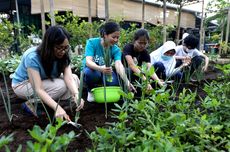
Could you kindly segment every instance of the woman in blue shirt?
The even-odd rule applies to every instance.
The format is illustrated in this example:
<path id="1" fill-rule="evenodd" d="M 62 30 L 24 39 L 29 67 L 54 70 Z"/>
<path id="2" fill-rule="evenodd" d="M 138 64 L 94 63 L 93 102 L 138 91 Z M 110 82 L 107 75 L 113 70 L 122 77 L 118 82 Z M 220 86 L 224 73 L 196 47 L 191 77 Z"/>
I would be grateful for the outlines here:
<path id="1" fill-rule="evenodd" d="M 37 47 L 33 47 L 27 50 L 23 55 L 21 62 L 13 75 L 12 83 L 12 87 L 17 96 L 23 99 L 30 99 L 23 105 L 32 112 L 36 117 L 36 112 L 31 106 L 35 100 L 33 98 L 35 94 L 41 99 L 41 101 L 47 105 L 55 111 L 55 117 L 59 117 L 68 121 L 70 121 L 69 117 L 64 110 L 56 101 L 61 100 L 65 100 L 73 97 L 74 101 L 77 102 L 78 94 L 79 79 L 76 75 L 72 73 L 70 66 L 70 61 L 69 52 L 70 48 L 69 41 L 69 34 L 62 27 L 58 26 L 51 26 L 46 32 L 43 39 L 41 44 Z M 81 102 L 77 109 L 78 111 L 82 108 L 84 104 L 84 100 L 81 98 Z"/>
<path id="2" fill-rule="evenodd" d="M 84 73 L 84 80 L 87 85 L 88 89 L 88 95 L 87 100 L 90 102 L 94 101 L 93 95 L 90 91 L 91 89 L 95 87 L 99 84 L 103 84 L 103 74 L 112 76 L 112 82 L 106 81 L 106 85 L 111 86 L 117 86 L 119 85 L 117 76 L 116 74 L 117 72 L 118 73 L 125 83 L 128 88 L 132 90 L 135 90 L 133 86 L 129 81 L 127 78 L 123 65 L 121 62 L 121 53 L 120 48 L 115 44 L 118 42 L 120 34 L 120 28 L 118 24 L 114 22 L 109 22 L 105 23 L 101 30 L 101 37 L 96 38 L 92 38 L 88 40 L 87 41 L 85 52 L 85 60 L 83 61 Z M 109 51 L 111 57 L 110 64 L 112 60 L 113 60 L 115 64 L 116 73 L 114 71 L 113 71 L 111 66 L 106 67 L 105 64 L 104 55 L 105 51 Z"/>

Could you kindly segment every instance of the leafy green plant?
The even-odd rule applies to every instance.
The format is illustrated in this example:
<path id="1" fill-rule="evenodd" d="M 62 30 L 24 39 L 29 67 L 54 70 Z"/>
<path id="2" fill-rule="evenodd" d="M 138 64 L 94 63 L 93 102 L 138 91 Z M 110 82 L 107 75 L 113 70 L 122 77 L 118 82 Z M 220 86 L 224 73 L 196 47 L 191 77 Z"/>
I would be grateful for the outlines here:
<path id="1" fill-rule="evenodd" d="M 13 136 L 14 134 L 13 133 L 7 136 L 2 136 L 0 139 L 0 150 L 4 147 L 5 147 L 5 151 L 8 152 L 10 152 L 9 146 L 8 146 L 13 140 Z M 21 152 L 22 151 L 22 147 L 20 144 L 18 148 L 16 151 L 17 152 Z"/>
<path id="2" fill-rule="evenodd" d="M 5 52 L 3 54 L 7 55 L 9 52 L 9 50 L 11 46 L 12 45 L 14 40 L 13 35 L 13 28 L 14 28 L 13 24 L 9 21 L 5 19 L 4 18 L 0 24 L 0 46 L 1 50 L 0 51 L 1 51 Z"/>
<path id="3" fill-rule="evenodd" d="M 27 144 L 27 151 L 33 151 L 37 152 L 46 151 L 54 152 L 59 151 L 66 151 L 68 145 L 75 136 L 75 133 L 72 131 L 67 134 L 63 134 L 59 136 L 57 136 L 57 132 L 64 123 L 61 119 L 57 119 L 57 123 L 54 127 L 50 124 L 48 124 L 44 131 L 39 126 L 35 125 L 33 128 L 33 130 L 29 130 L 29 133 L 35 141 L 36 142 L 28 141 Z"/>
<path id="4" fill-rule="evenodd" d="M 0 150 L 3 146 L 7 147 L 8 144 L 13 141 L 13 134 L 8 135 L 6 138 L 6 136 L 2 136 L 0 139 Z"/>
<path id="5" fill-rule="evenodd" d="M 146 96 L 140 100 L 132 99 L 120 106 L 115 103 L 116 109 L 113 110 L 116 112 L 113 117 L 117 119 L 117 122 L 111 123 L 109 127 L 103 128 L 97 128 L 97 130 L 89 134 L 89 136 L 93 142 L 93 147 L 90 151 L 207 151 L 225 151 L 229 149 L 229 135 L 230 117 L 227 111 L 230 111 L 229 100 L 226 96 L 225 85 L 213 83 L 206 86 L 204 90 L 208 93 L 206 99 L 200 99 L 200 105 L 197 99 L 197 93 L 184 89 L 179 95 L 175 102 L 175 94 L 169 90 L 161 91 L 155 90 L 150 96 Z M 144 84 L 142 84 L 143 90 L 144 92 Z"/>
<path id="6" fill-rule="evenodd" d="M 101 26 L 103 22 L 96 22 L 90 23 L 80 19 L 78 16 L 73 15 L 73 13 L 72 12 L 68 12 L 64 15 L 55 15 L 55 18 L 56 22 L 64 26 L 71 35 L 72 37 L 70 41 L 70 44 L 75 47 L 75 46 L 79 45 L 83 45 L 84 48 L 86 41 L 90 36 L 90 35 L 94 37 L 97 36 L 99 36 L 98 28 Z"/>
<path id="7" fill-rule="evenodd" d="M 80 73 L 82 64 L 83 56 L 84 55 L 77 55 L 73 53 L 71 56 L 71 61 L 72 69 L 75 71 L 73 72 Z"/>
<path id="8" fill-rule="evenodd" d="M 5 58 L 0 60 L 0 72 L 3 73 L 3 70 L 4 72 L 7 76 L 15 71 L 19 64 L 21 60 L 21 56 L 17 54 L 13 54 L 15 55 L 10 55 Z"/>
<path id="9" fill-rule="evenodd" d="M 230 51 L 230 44 L 224 41 L 225 42 L 220 43 L 221 53 L 223 55 L 227 55 Z"/>

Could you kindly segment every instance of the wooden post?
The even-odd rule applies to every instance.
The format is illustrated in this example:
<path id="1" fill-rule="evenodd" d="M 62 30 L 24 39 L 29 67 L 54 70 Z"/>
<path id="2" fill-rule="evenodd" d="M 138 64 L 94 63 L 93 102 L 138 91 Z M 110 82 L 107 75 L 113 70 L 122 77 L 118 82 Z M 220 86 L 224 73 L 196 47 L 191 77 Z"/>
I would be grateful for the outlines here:
<path id="1" fill-rule="evenodd" d="M 199 30 L 200 35 L 199 48 L 199 49 L 201 52 L 204 48 L 204 33 L 203 35 L 204 31 L 204 24 L 203 26 L 204 18 L 204 0 L 202 0 L 202 11 L 201 18 L 200 31 Z"/>
<path id="2" fill-rule="evenodd" d="M 163 0 L 163 43 L 167 42 L 166 41 L 166 36 L 167 34 L 166 31 L 167 33 L 166 28 L 166 0 Z"/>
<path id="3" fill-rule="evenodd" d="M 225 41 L 228 45 L 229 32 L 230 20 L 230 7 L 228 7 L 228 12 L 227 21 L 226 34 Z"/>
<path id="4" fill-rule="evenodd" d="M 109 20 L 109 7 L 108 0 L 105 0 L 105 21 L 108 22 Z"/>
<path id="5" fill-rule="evenodd" d="M 178 19 L 177 27 L 176 40 L 176 44 L 178 44 L 179 40 L 180 30 L 181 16 L 183 4 L 182 3 L 179 5 L 179 9 L 178 12 L 179 10 Z"/>
<path id="6" fill-rule="evenodd" d="M 19 35 L 20 33 L 20 20 L 19 15 L 18 2 L 19 1 L 15 0 L 16 12 L 17 19 L 17 23 L 19 27 L 18 32 Z"/>
<path id="7" fill-rule="evenodd" d="M 44 35 L 46 30 L 45 27 L 45 19 L 44 6 L 43 0 L 40 0 L 40 3 L 41 15 L 42 29 L 42 33 L 44 37 Z"/>
<path id="8" fill-rule="evenodd" d="M 54 7 L 54 1 L 53 0 L 49 0 L 50 4 L 50 12 L 51 20 L 51 24 L 53 27 L 56 23 L 55 22 Z"/>
<path id="9" fill-rule="evenodd" d="M 90 29 L 89 33 L 89 37 L 92 37 L 92 23 L 91 25 L 92 21 L 91 8 L 91 0 L 88 0 L 88 22 L 90 23 L 90 27 L 89 31 Z"/>
<path id="10" fill-rule="evenodd" d="M 142 0 L 142 22 L 141 27 L 144 28 L 145 16 L 145 0 Z"/>
<path id="11" fill-rule="evenodd" d="M 88 0 L 88 22 L 91 23 L 92 23 L 92 19 L 91 10 L 91 0 Z"/>

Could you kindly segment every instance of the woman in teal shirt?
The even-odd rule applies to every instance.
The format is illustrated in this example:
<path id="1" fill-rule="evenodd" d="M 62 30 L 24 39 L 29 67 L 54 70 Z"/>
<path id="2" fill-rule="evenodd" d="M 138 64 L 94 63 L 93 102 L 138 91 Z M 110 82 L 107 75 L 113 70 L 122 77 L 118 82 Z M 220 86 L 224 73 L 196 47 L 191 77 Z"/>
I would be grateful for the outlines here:
<path id="1" fill-rule="evenodd" d="M 132 84 L 131 84 L 127 78 L 123 65 L 121 62 L 121 53 L 120 48 L 115 44 L 118 42 L 120 35 L 120 28 L 118 24 L 114 22 L 108 22 L 104 24 L 104 25 L 101 29 L 101 37 L 96 38 L 92 38 L 88 40 L 87 41 L 85 52 L 85 59 L 83 62 L 84 80 L 87 85 L 88 89 L 88 95 L 87 100 L 90 102 L 94 101 L 93 95 L 90 91 L 91 89 L 95 87 L 99 84 L 103 84 L 103 74 L 112 76 L 112 82 L 106 81 L 106 85 L 111 86 L 117 86 L 119 85 L 117 75 L 116 73 L 118 73 L 125 83 L 128 88 L 132 90 L 136 90 L 135 89 Z M 104 56 L 105 50 L 108 50 L 110 54 L 111 58 L 110 63 L 114 60 L 116 72 L 113 71 L 111 66 L 107 67 L 106 68 L 105 63 Z"/>

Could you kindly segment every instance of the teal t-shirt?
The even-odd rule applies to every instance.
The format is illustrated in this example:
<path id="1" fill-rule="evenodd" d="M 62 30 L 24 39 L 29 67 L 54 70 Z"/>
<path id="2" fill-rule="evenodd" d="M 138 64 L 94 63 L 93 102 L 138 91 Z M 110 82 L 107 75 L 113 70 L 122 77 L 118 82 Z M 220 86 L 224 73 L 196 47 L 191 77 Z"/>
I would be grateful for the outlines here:
<path id="1" fill-rule="evenodd" d="M 23 55 L 20 63 L 13 75 L 12 82 L 13 86 L 14 85 L 29 79 L 28 77 L 27 68 L 31 68 L 39 72 L 41 79 L 43 80 L 48 78 L 45 73 L 43 66 L 42 66 L 40 57 L 36 51 L 37 47 L 33 47 L 25 51 Z M 59 76 L 57 68 L 57 63 L 55 60 L 54 64 L 53 69 L 51 73 L 51 77 L 54 78 L 60 77 Z"/>
<path id="2" fill-rule="evenodd" d="M 92 56 L 95 63 L 100 66 L 105 64 L 104 59 L 104 50 L 102 45 L 101 44 L 101 38 L 99 37 L 95 38 L 92 38 L 88 40 L 87 41 L 85 49 L 85 57 L 87 56 Z M 116 45 L 114 45 L 110 47 L 111 57 L 111 62 L 114 61 L 121 60 L 121 51 L 119 47 Z M 84 57 L 82 64 L 83 69 L 86 65 L 86 60 Z"/>

